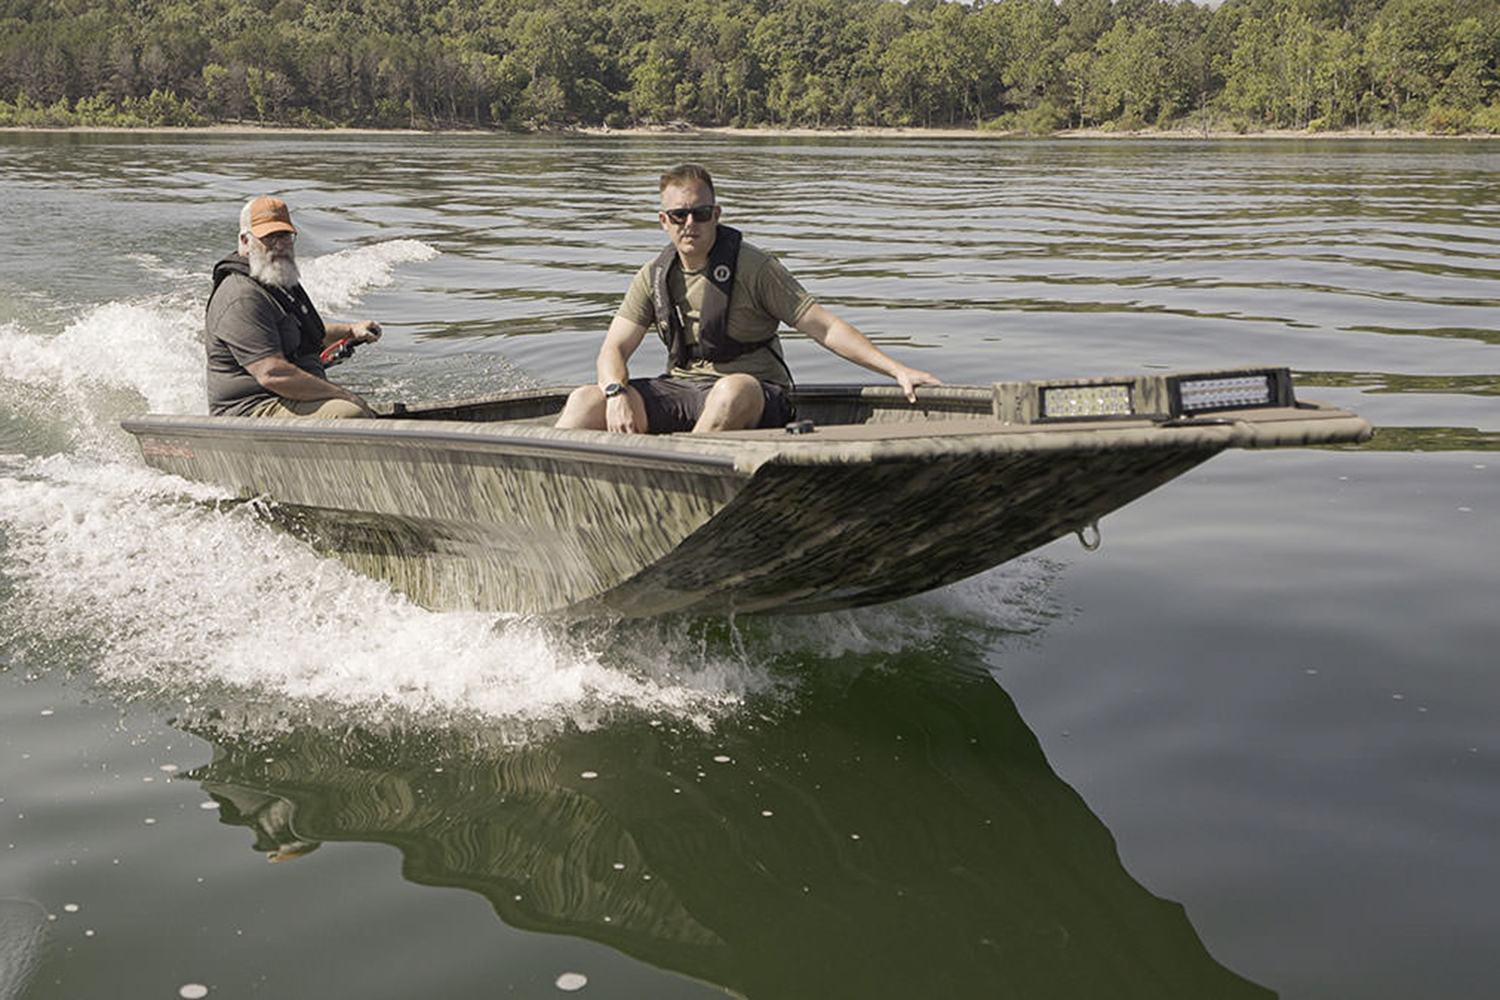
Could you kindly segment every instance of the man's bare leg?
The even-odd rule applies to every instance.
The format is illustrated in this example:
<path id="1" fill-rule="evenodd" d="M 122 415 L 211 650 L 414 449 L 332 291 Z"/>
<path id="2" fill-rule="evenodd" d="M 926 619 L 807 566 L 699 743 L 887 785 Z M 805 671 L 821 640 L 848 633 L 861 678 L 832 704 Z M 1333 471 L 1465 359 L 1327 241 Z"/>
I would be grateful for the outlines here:
<path id="1" fill-rule="evenodd" d="M 571 392 L 559 417 L 555 424 L 557 428 L 606 430 L 605 399 L 603 392 L 597 385 L 590 384 L 579 387 Z"/>
<path id="2" fill-rule="evenodd" d="M 633 425 L 616 428 L 609 427 L 608 401 L 599 387 L 589 383 L 572 391 L 554 426 L 562 429 L 621 430 L 632 430 L 637 433 L 646 433 L 647 421 L 643 399 L 633 387 L 627 387 L 625 397 L 628 401 Z"/>
<path id="3" fill-rule="evenodd" d="M 765 401 L 763 391 L 758 380 L 748 374 L 733 374 L 719 379 L 707 395 L 703 410 L 693 429 L 695 433 L 749 428 L 757 426 L 763 413 Z"/>

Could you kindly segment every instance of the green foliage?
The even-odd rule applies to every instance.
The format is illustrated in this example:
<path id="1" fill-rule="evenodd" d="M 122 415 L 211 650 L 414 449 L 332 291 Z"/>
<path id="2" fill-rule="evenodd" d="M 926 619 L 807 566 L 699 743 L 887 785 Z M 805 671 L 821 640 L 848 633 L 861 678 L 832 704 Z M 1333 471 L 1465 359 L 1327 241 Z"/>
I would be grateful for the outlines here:
<path id="1" fill-rule="evenodd" d="M 170 91 L 154 90 L 144 98 L 126 97 L 122 104 L 123 114 L 148 126 L 189 127 L 204 124 L 204 119 L 189 103 Z"/>
<path id="2" fill-rule="evenodd" d="M 1468 132 L 1472 128 L 1474 115 L 1471 111 L 1437 104 L 1433 104 L 1428 107 L 1423 124 L 1426 131 L 1435 135 L 1456 135 Z"/>
<path id="3" fill-rule="evenodd" d="M 1471 123 L 1474 131 L 1491 134 L 1500 133 L 1500 105 L 1491 105 L 1479 109 L 1474 112 Z"/>
<path id="4" fill-rule="evenodd" d="M 1423 127 L 1436 132 L 1490 131 L 1500 94 L 1500 0 L 1225 0 L 1215 7 L 1177 0 L 757 0 L 737 5 L 688 0 L 229 0 L 209 7 L 177 0 L 34 0 L 0 10 L 0 123 L 12 125 L 181 125 L 244 121 L 304 127 L 529 128 L 688 122 L 702 125 L 951 126 L 1044 133 L 1067 127 L 1199 127 L 1339 129 L 1377 124 Z"/>
<path id="5" fill-rule="evenodd" d="M 78 99 L 71 103 L 64 97 L 45 106 L 22 93 L 12 102 L 0 100 L 0 126 L 41 128 L 82 127 L 189 127 L 205 124 L 205 119 L 187 102 L 170 91 L 155 90 L 143 98 L 127 97 L 120 103 L 103 94 Z"/>
<path id="6" fill-rule="evenodd" d="M 1048 135 L 1068 127 L 1069 116 L 1066 110 L 1052 103 L 1044 102 L 1035 107 L 1024 110 L 1007 112 L 979 123 L 978 128 L 987 131 L 1013 132 L 1031 135 Z"/>

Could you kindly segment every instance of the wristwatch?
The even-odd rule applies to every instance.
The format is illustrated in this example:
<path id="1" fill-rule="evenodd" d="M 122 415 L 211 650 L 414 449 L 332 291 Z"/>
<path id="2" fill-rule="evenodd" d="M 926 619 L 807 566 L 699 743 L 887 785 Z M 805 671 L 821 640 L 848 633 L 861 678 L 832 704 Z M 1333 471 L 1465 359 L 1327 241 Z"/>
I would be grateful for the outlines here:
<path id="1" fill-rule="evenodd" d="M 621 394 L 625 391 L 625 387 L 621 383 L 615 382 L 611 382 L 603 387 L 604 396 L 608 399 Z"/>

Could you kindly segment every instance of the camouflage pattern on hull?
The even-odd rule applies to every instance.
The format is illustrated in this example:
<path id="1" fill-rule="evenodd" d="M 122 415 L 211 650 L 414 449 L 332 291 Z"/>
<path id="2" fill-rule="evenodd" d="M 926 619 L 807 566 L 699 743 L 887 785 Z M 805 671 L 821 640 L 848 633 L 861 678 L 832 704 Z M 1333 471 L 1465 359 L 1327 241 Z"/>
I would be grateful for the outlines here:
<path id="1" fill-rule="evenodd" d="M 938 463 L 917 460 L 820 469 L 810 478 L 806 466 L 767 466 L 731 504 L 663 559 L 601 597 L 599 602 L 614 613 L 630 616 L 680 610 L 724 614 L 776 611 L 817 612 L 890 601 L 958 581 L 1094 523 L 1097 519 L 1211 457 L 1213 450 L 1174 449 L 1148 454 L 1117 452 L 969 457 Z M 1104 495 L 1091 485 L 1109 477 L 1111 491 Z"/>
<path id="2" fill-rule="evenodd" d="M 123 423 L 137 437 L 149 465 L 275 503 L 285 521 L 322 551 L 434 608 L 647 616 L 668 613 L 815 612 L 892 600 L 956 581 L 1084 527 L 1229 447 L 1276 447 L 1363 440 L 1369 424 L 1346 412 L 1294 401 L 1284 370 L 1272 370 L 1264 404 L 1184 413 L 1173 376 L 1134 377 L 1143 384 L 1111 398 L 1145 401 L 1145 412 L 1049 419 L 1042 393 L 1055 382 L 924 388 L 912 405 L 892 387 L 804 387 L 796 394 L 800 418 L 813 422 L 808 434 L 777 430 L 647 436 L 557 430 L 549 425 L 566 391 L 514 393 L 455 403 L 392 407 L 384 419 L 355 421 L 148 416 Z"/>

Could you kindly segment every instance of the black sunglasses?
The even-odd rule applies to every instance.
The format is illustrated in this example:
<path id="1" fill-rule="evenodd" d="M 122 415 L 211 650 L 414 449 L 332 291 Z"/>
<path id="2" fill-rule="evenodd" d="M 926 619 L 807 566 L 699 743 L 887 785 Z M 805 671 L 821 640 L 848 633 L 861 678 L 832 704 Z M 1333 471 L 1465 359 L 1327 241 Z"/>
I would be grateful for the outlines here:
<path id="1" fill-rule="evenodd" d="M 706 222 L 712 219 L 716 204 L 706 204 L 687 208 L 663 209 L 664 214 L 675 224 L 680 226 L 686 222 L 690 215 L 695 222 Z"/>

